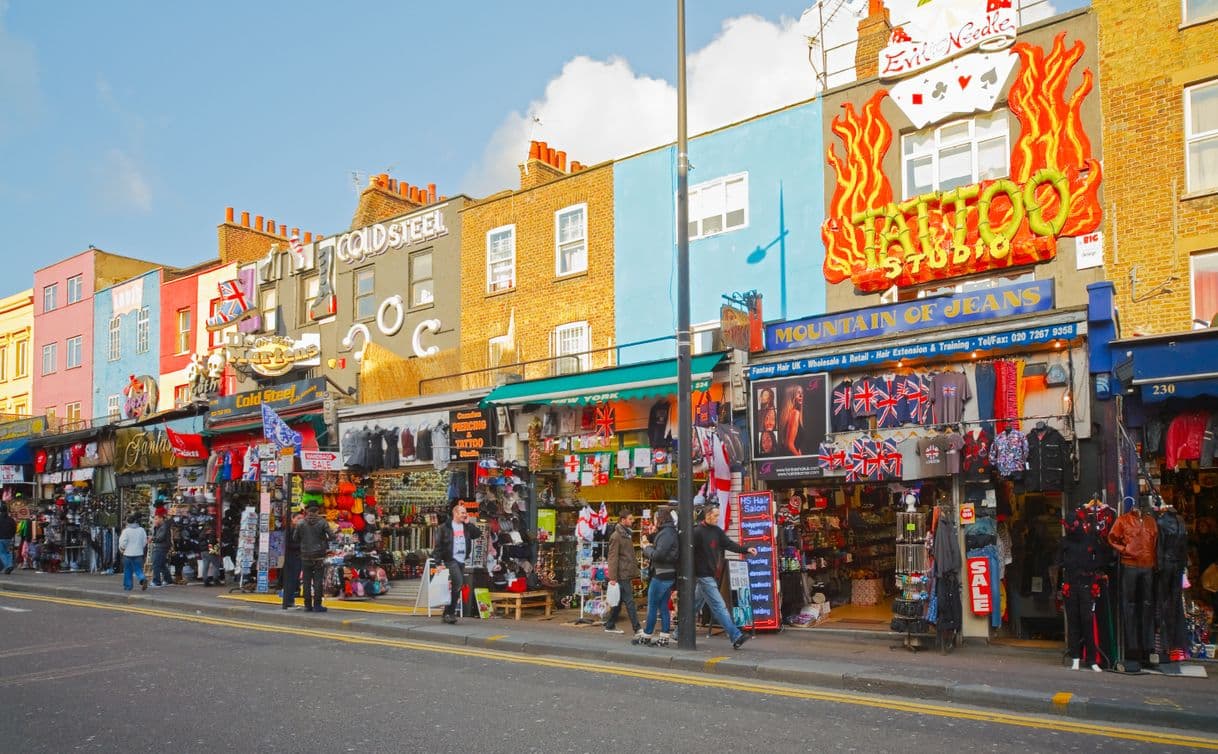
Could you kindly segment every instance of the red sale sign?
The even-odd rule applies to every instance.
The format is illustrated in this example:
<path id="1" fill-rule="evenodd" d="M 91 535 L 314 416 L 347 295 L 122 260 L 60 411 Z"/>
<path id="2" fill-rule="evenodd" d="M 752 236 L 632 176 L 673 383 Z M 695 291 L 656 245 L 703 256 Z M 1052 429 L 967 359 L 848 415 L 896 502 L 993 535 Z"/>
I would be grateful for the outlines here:
<path id="1" fill-rule="evenodd" d="M 991 573 L 989 559 L 984 557 L 974 557 L 967 560 L 970 599 L 973 615 L 987 615 L 992 612 L 991 589 Z"/>

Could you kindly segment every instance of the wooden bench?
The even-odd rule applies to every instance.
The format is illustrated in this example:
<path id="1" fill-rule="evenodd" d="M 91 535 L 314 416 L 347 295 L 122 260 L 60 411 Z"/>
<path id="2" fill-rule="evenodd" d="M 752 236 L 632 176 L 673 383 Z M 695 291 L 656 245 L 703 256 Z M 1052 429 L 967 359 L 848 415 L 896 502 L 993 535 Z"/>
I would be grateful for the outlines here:
<path id="1" fill-rule="evenodd" d="M 553 611 L 553 598 L 551 592 L 544 590 L 516 592 L 505 591 L 489 592 L 493 611 L 497 608 L 502 608 L 506 618 L 514 608 L 516 620 L 521 620 L 521 609 L 538 607 L 545 608 L 545 617 L 549 618 Z"/>

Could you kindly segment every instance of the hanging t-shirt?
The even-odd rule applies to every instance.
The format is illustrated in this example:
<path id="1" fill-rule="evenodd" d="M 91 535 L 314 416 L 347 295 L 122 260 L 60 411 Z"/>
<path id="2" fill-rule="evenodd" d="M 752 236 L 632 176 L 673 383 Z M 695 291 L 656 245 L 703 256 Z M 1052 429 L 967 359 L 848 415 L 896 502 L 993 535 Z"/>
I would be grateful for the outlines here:
<path id="1" fill-rule="evenodd" d="M 899 375 L 896 379 L 897 394 L 900 399 L 898 410 L 900 423 L 921 423 L 921 406 L 927 402 L 929 397 L 918 374 Z"/>
<path id="2" fill-rule="evenodd" d="M 962 453 L 962 459 L 963 469 L 966 479 L 975 480 L 987 480 L 991 475 L 993 468 L 989 455 L 992 439 L 989 433 L 984 430 L 971 430 L 964 437 L 964 447 Z"/>
<path id="3" fill-rule="evenodd" d="M 442 470 L 446 469 L 449 463 L 451 454 L 448 425 L 441 423 L 432 432 L 432 445 L 433 467 L 437 470 Z"/>
<path id="4" fill-rule="evenodd" d="M 947 455 L 948 445 L 946 436 L 939 435 L 918 439 L 917 450 L 922 462 L 924 476 L 928 477 L 943 476 L 947 474 Z"/>
<path id="5" fill-rule="evenodd" d="M 957 424 L 963 419 L 963 404 L 972 397 L 967 376 L 962 372 L 948 371 L 935 374 L 931 379 L 931 389 L 934 406 L 933 414 L 935 422 L 941 424 Z"/>
<path id="6" fill-rule="evenodd" d="M 902 467 L 901 476 L 902 480 L 910 481 L 924 478 L 929 475 L 924 471 L 922 460 L 918 449 L 919 437 L 910 437 L 897 443 L 897 451 L 902 455 Z"/>
<path id="7" fill-rule="evenodd" d="M 873 378 L 880 394 L 876 402 L 877 426 L 881 428 L 894 428 L 902 424 L 902 406 L 904 402 L 900 393 L 904 379 L 893 375 Z"/>
<path id="8" fill-rule="evenodd" d="M 852 387 L 853 413 L 856 418 L 876 415 L 876 405 L 880 398 L 881 387 L 874 378 L 863 377 L 854 381 Z"/>
<path id="9" fill-rule="evenodd" d="M 650 446 L 654 448 L 667 447 L 668 443 L 667 439 L 670 405 L 668 399 L 662 399 L 653 404 L 649 412 L 648 423 L 648 437 Z"/>
<path id="10" fill-rule="evenodd" d="M 946 470 L 948 474 L 959 474 L 962 470 L 962 452 L 965 444 L 962 436 L 959 433 L 953 432 L 943 436 L 946 446 Z"/>
<path id="11" fill-rule="evenodd" d="M 1013 428 L 998 434 L 991 445 L 989 456 L 991 461 L 996 467 L 1000 474 L 1007 477 L 1022 473 L 1025 468 L 1028 451 L 1027 439 L 1019 430 Z"/>
<path id="12" fill-rule="evenodd" d="M 832 390 L 831 413 L 830 419 L 832 431 L 836 433 L 846 431 L 854 428 L 854 415 L 852 405 L 853 396 L 852 389 L 853 382 L 849 380 L 844 380 L 836 384 Z"/>
<path id="13" fill-rule="evenodd" d="M 467 552 L 467 546 L 464 525 L 455 521 L 451 524 L 453 532 L 453 540 L 452 549 L 453 559 L 460 564 L 464 565 L 466 560 Z"/>

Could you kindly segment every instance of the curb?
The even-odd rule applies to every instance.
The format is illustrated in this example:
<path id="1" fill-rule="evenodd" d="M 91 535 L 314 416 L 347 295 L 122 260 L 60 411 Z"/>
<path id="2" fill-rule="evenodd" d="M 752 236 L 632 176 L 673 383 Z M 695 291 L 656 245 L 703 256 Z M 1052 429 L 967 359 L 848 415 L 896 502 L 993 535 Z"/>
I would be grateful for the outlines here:
<path id="1" fill-rule="evenodd" d="M 755 659 L 746 654 L 712 658 L 692 654 L 664 652 L 634 652 L 615 646 L 600 648 L 556 640 L 498 638 L 420 623 L 411 625 L 354 621 L 331 614 L 321 616 L 263 609 L 245 605 L 202 605 L 162 598 L 152 601 L 133 595 L 66 587 L 7 582 L 0 584 L 0 594 L 7 591 L 144 607 L 287 626 L 311 626 L 333 631 L 494 650 L 533 656 L 549 656 L 643 667 L 652 670 L 663 668 L 765 682 L 784 683 L 830 690 L 953 703 L 1003 712 L 1018 712 L 1071 718 L 1076 720 L 1170 727 L 1185 730 L 1218 733 L 1218 714 L 1206 714 L 1192 710 L 1140 703 L 1133 704 L 1074 695 L 1061 699 L 1045 692 L 881 673 L 857 664 L 789 658 Z"/>

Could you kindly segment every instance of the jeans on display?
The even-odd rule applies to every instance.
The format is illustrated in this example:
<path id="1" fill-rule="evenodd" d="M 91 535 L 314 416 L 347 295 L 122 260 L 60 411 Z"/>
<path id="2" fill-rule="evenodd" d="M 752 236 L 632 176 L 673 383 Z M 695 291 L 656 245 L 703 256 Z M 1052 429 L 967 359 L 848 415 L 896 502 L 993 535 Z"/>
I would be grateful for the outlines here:
<path id="1" fill-rule="evenodd" d="M 624 582 L 618 582 L 622 592 L 620 601 L 610 609 L 604 622 L 604 628 L 613 629 L 624 605 L 633 630 L 637 632 L 640 628 L 640 623 L 637 614 L 637 607 L 629 584 Z"/>
<path id="2" fill-rule="evenodd" d="M 457 607 L 461 604 L 462 596 L 462 592 L 465 581 L 463 570 L 463 565 L 454 560 L 447 563 L 450 576 L 451 588 L 450 603 L 443 613 L 449 615 L 457 616 Z"/>
<path id="3" fill-rule="evenodd" d="M 314 609 L 322 606 L 323 583 L 325 564 L 323 559 L 302 559 L 302 577 L 304 602 L 307 609 Z"/>
<path id="4" fill-rule="evenodd" d="M 1152 601 L 1152 569 L 1127 566 L 1123 566 L 1121 576 L 1121 603 L 1124 641 L 1126 650 L 1150 652 L 1154 650 L 1154 621 Z"/>
<path id="5" fill-rule="evenodd" d="M 0 539 L 0 569 L 6 569 L 13 566 L 12 549 L 12 539 Z"/>
<path id="6" fill-rule="evenodd" d="M 136 582 L 143 583 L 145 579 L 143 571 L 144 565 L 144 558 L 142 554 L 138 556 L 123 556 L 123 588 L 128 591 L 132 590 Z"/>
<path id="7" fill-rule="evenodd" d="M 704 604 L 708 605 L 714 618 L 726 632 L 730 641 L 735 642 L 742 632 L 735 624 L 720 592 L 717 580 L 713 577 L 697 577 L 695 588 L 695 607 L 693 615 L 697 615 L 701 610 Z"/>
<path id="8" fill-rule="evenodd" d="M 1180 566 L 1159 574 L 1158 581 L 1157 601 L 1162 623 L 1161 635 L 1166 649 L 1185 649 L 1188 643 L 1187 630 L 1182 593 L 1182 582 L 1184 567 Z"/>
<path id="9" fill-rule="evenodd" d="M 656 626 L 656 618 L 660 619 L 661 630 L 665 633 L 669 633 L 671 627 L 670 622 L 671 618 L 668 603 L 669 596 L 675 584 L 675 578 L 664 579 L 653 577 L 649 583 L 648 592 L 648 607 L 644 632 L 651 636 Z"/>
<path id="10" fill-rule="evenodd" d="M 172 583 L 173 580 L 167 564 L 168 551 L 163 548 L 157 547 L 152 549 L 152 572 L 151 576 L 153 585 L 160 585 Z"/>
<path id="11" fill-rule="evenodd" d="M 977 363 L 975 368 L 976 398 L 979 418 L 983 422 L 982 427 L 992 432 L 994 415 L 996 380 L 994 365 L 990 363 Z"/>
<path id="12" fill-rule="evenodd" d="M 282 593 L 282 604 L 285 608 L 294 606 L 296 597 L 300 587 L 301 559 L 299 553 L 286 553 L 282 572 L 283 576 Z"/>

